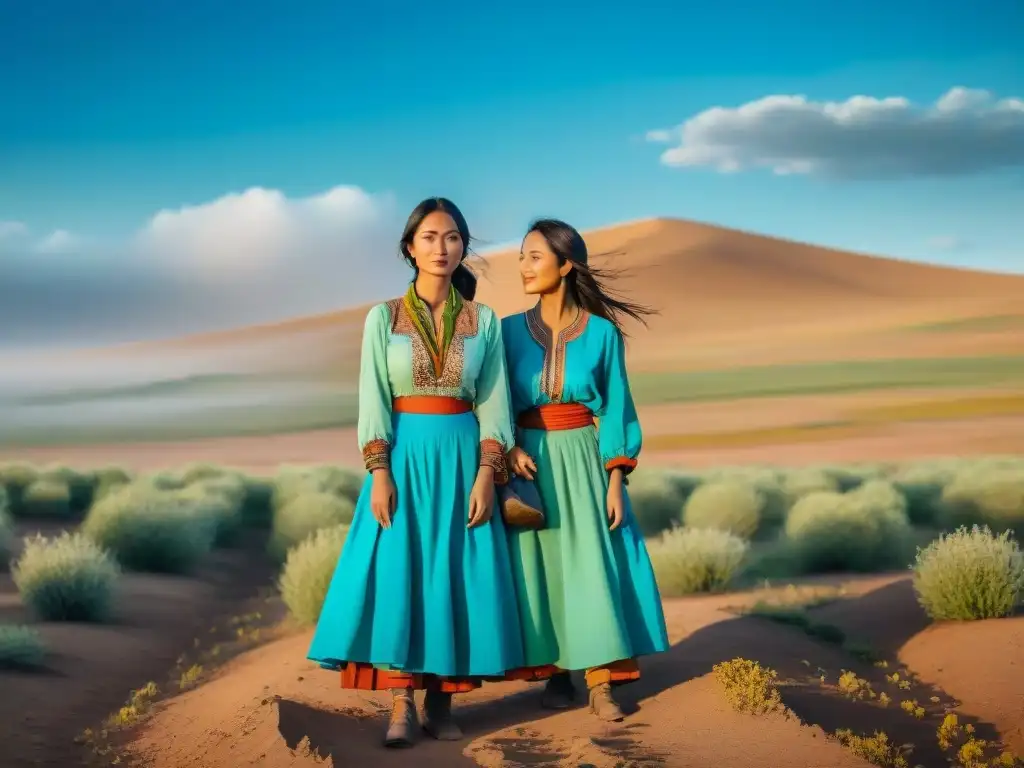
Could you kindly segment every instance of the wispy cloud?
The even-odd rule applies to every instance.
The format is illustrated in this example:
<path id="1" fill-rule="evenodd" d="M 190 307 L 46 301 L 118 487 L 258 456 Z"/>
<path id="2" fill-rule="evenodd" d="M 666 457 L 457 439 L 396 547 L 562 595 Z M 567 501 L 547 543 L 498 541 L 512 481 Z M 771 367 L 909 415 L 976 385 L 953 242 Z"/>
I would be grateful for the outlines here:
<path id="1" fill-rule="evenodd" d="M 930 248 L 942 251 L 959 251 L 963 250 L 967 247 L 967 243 L 958 236 L 946 234 L 934 236 L 927 241 Z"/>
<path id="2" fill-rule="evenodd" d="M 780 175 L 799 174 L 851 178 L 893 178 L 965 175 L 1024 165 L 1024 98 L 997 99 L 987 91 L 955 86 L 930 106 L 920 106 L 901 96 L 878 98 L 858 94 L 842 102 L 817 102 L 800 95 L 772 95 L 735 107 L 716 106 L 693 116 L 675 128 L 650 130 L 646 136 L 650 142 L 673 144 L 661 154 L 661 163 L 675 167 L 709 167 L 725 173 L 765 167 Z"/>

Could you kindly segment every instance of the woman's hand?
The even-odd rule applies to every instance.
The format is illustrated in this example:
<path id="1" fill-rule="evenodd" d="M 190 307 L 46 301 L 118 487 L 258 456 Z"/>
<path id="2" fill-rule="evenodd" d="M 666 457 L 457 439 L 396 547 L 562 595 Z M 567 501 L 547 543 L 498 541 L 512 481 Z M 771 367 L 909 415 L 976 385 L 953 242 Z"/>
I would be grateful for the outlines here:
<path id="1" fill-rule="evenodd" d="M 469 497 L 469 513 L 468 528 L 474 528 L 491 520 L 495 499 L 494 472 L 491 467 L 481 466 Z"/>
<path id="2" fill-rule="evenodd" d="M 611 471 L 606 503 L 607 509 L 607 515 L 610 522 L 609 526 L 610 530 L 615 530 L 620 526 L 624 518 L 625 510 L 623 487 L 623 474 L 621 469 L 617 468 Z"/>
<path id="3" fill-rule="evenodd" d="M 373 471 L 370 501 L 371 512 L 382 528 L 387 529 L 391 527 L 392 516 L 396 506 L 396 491 L 391 474 L 390 469 L 378 469 Z"/>
<path id="4" fill-rule="evenodd" d="M 514 474 L 525 478 L 532 481 L 537 470 L 534 460 L 519 446 L 514 446 L 507 455 L 507 461 L 510 471 Z"/>

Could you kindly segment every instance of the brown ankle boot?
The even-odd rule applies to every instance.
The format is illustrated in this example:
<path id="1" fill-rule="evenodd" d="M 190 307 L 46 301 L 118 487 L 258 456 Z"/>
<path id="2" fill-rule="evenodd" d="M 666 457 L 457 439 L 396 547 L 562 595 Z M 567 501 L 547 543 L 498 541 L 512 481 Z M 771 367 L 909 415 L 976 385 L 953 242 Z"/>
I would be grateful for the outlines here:
<path id="1" fill-rule="evenodd" d="M 423 723 L 423 729 L 436 740 L 455 741 L 463 738 L 462 730 L 455 721 L 452 715 L 451 708 L 452 694 L 434 690 L 427 690 L 424 700 Z"/>
<path id="2" fill-rule="evenodd" d="M 570 673 L 557 673 L 550 677 L 545 687 L 544 694 L 542 700 L 542 706 L 547 709 L 558 710 L 568 709 L 574 704 L 575 690 Z"/>
<path id="3" fill-rule="evenodd" d="M 624 714 L 614 699 L 609 683 L 600 683 L 591 688 L 589 694 L 589 701 L 591 710 L 599 719 L 609 722 L 616 722 L 624 719 Z"/>
<path id="4" fill-rule="evenodd" d="M 384 743 L 386 747 L 395 748 L 412 747 L 417 723 L 416 710 L 412 690 L 397 689 L 392 691 L 392 711 Z"/>

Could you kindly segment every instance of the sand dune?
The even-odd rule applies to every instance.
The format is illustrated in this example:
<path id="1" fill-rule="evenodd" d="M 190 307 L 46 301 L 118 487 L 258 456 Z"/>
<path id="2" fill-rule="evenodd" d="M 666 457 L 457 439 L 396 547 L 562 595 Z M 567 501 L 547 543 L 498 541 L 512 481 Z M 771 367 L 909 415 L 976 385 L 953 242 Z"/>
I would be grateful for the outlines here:
<path id="1" fill-rule="evenodd" d="M 630 354 L 642 359 L 654 348 L 679 351 L 679 346 L 735 336 L 758 338 L 767 332 L 814 336 L 956 318 L 1008 313 L 1024 316 L 1024 277 L 934 266 L 857 254 L 675 219 L 649 219 L 585 232 L 594 265 L 628 272 L 615 285 L 632 298 L 661 312 L 650 324 L 650 331 L 638 334 Z M 135 354 L 165 348 L 191 349 L 259 345 L 304 336 L 320 355 L 329 347 L 335 356 L 345 350 L 360 330 L 366 306 L 288 321 L 118 348 L 121 354 Z M 479 298 L 503 315 L 522 310 L 533 302 L 520 291 L 516 250 L 506 250 L 472 262 L 481 276 Z"/>

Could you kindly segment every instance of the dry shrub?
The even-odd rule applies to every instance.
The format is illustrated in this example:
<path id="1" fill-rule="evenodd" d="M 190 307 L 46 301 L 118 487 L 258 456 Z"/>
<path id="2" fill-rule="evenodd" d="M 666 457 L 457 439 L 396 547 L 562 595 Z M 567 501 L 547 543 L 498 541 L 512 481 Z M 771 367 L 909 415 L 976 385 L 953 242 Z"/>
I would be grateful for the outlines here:
<path id="1" fill-rule="evenodd" d="M 8 462 L 0 465 L 0 484 L 5 490 L 7 494 L 10 513 L 16 517 L 21 516 L 21 501 L 25 489 L 38 479 L 39 473 L 32 465 L 22 462 Z"/>
<path id="2" fill-rule="evenodd" d="M 961 470 L 943 490 L 941 499 L 944 512 L 944 527 L 951 528 L 967 525 L 979 525 L 986 526 L 996 533 L 1011 531 L 1019 538 L 1024 536 L 1024 466 L 998 463 L 980 463 Z"/>
<path id="3" fill-rule="evenodd" d="M 120 571 L 117 564 L 107 552 L 84 534 L 66 532 L 50 540 L 39 535 L 26 539 L 23 551 L 12 567 L 13 579 L 24 604 L 43 620 L 54 621 L 103 621 L 109 616 Z"/>
<path id="4" fill-rule="evenodd" d="M 46 647 L 38 631 L 34 628 L 22 625 L 5 625 L 0 625 L 0 669 L 29 669 L 42 667 L 46 656 Z"/>
<path id="5" fill-rule="evenodd" d="M 644 536 L 654 536 L 680 523 L 684 499 L 684 495 L 671 475 L 655 469 L 640 467 L 629 475 L 628 494 L 633 512 Z"/>
<path id="6" fill-rule="evenodd" d="M 125 486 L 107 495 L 93 505 L 82 526 L 83 532 L 112 553 L 122 565 L 132 570 L 165 573 L 183 573 L 192 570 L 212 548 L 220 522 L 220 510 L 215 497 L 162 490 L 144 482 Z"/>
<path id="7" fill-rule="evenodd" d="M 745 540 L 725 531 L 710 529 L 677 528 L 663 532 L 659 538 L 649 543 L 649 553 L 660 590 L 664 596 L 679 596 L 693 593 L 716 591 L 725 588 L 739 571 L 749 546 Z"/>
<path id="8" fill-rule="evenodd" d="M 708 482 L 698 487 L 687 500 L 683 513 L 684 524 L 690 528 L 723 530 L 748 540 L 758 531 L 766 499 L 752 484 L 736 479 Z"/>
<path id="9" fill-rule="evenodd" d="M 786 713 L 777 685 L 777 673 L 773 669 L 761 667 L 757 662 L 741 658 L 736 658 L 730 661 L 722 662 L 714 665 L 713 670 L 716 680 L 724 687 L 726 697 L 732 707 L 739 712 L 755 715 L 763 715 L 775 712 Z"/>
<path id="10" fill-rule="evenodd" d="M 886 481 L 873 480 L 846 494 L 834 492 L 814 492 L 800 499 L 790 512 L 784 529 L 802 568 L 808 572 L 847 571 L 870 572 L 900 565 L 906 557 L 910 531 L 904 498 Z"/>
<path id="11" fill-rule="evenodd" d="M 71 491 L 67 483 L 61 480 L 40 478 L 25 488 L 21 497 L 21 515 L 28 517 L 44 517 L 56 519 L 66 519 L 71 517 L 74 511 L 71 504 Z"/>
<path id="12" fill-rule="evenodd" d="M 354 512 L 354 503 L 347 498 L 323 491 L 308 491 L 292 498 L 288 503 L 275 513 L 268 545 L 268 552 L 275 561 L 281 563 L 285 561 L 288 550 L 297 545 L 319 530 L 343 524 L 351 523 Z"/>
<path id="13" fill-rule="evenodd" d="M 279 581 L 279 588 L 284 602 L 294 620 L 303 625 L 313 625 L 317 621 L 349 530 L 348 525 L 337 525 L 332 527 L 320 529 L 289 550 Z"/>
<path id="14" fill-rule="evenodd" d="M 1024 556 L 1017 542 L 1006 531 L 996 537 L 989 529 L 975 526 L 969 530 L 965 527 L 941 536 L 918 553 L 914 567 L 913 584 L 920 603 L 930 617 L 936 620 L 972 620 L 1009 616 L 1024 599 Z"/>

